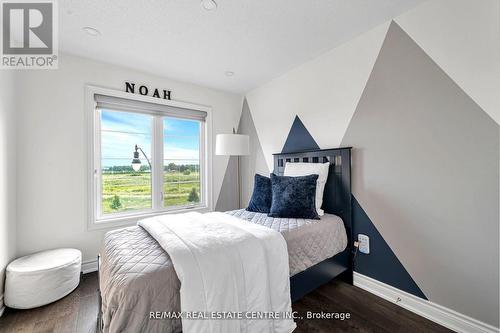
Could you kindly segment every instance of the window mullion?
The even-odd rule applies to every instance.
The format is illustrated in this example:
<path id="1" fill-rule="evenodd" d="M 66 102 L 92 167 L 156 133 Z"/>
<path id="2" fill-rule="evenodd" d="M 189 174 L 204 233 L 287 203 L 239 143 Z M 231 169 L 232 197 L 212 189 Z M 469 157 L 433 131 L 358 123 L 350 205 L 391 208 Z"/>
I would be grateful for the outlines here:
<path id="1" fill-rule="evenodd" d="M 163 118 L 160 116 L 153 116 L 153 141 L 152 145 L 153 157 L 152 165 L 153 163 L 153 175 L 152 179 L 153 185 L 153 209 L 157 210 L 163 208 Z"/>
<path id="2" fill-rule="evenodd" d="M 94 117 L 94 154 L 93 158 L 94 164 L 93 176 L 94 180 L 94 188 L 93 188 L 95 204 L 95 208 L 94 212 L 95 216 L 99 217 L 103 214 L 102 203 L 102 186 L 103 188 L 102 179 L 101 154 L 101 110 L 95 108 Z"/>
<path id="3" fill-rule="evenodd" d="M 206 122 L 200 122 L 199 126 L 200 126 L 199 155 L 199 165 L 200 191 L 200 203 L 206 206 L 207 202 L 208 193 L 207 192 L 205 168 L 206 166 L 206 144 L 205 146 L 206 140 Z"/>

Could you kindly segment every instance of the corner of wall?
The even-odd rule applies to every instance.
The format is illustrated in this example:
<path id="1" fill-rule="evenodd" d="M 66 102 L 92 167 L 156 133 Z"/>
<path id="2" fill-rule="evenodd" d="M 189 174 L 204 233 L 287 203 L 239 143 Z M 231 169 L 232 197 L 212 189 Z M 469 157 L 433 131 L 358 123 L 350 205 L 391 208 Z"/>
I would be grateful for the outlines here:
<path id="1" fill-rule="evenodd" d="M 16 88 L 15 90 L 17 72 L 11 71 L 3 71 L 0 77 L 0 150 L 4 155 L 4 159 L 9 162 L 0 164 L 0 272 L 0 316 L 2 315 L 4 307 L 3 301 L 5 273 L 5 269 L 8 264 L 16 255 L 16 195 L 16 141 L 16 129 L 17 119 L 15 103 L 16 101 Z"/>

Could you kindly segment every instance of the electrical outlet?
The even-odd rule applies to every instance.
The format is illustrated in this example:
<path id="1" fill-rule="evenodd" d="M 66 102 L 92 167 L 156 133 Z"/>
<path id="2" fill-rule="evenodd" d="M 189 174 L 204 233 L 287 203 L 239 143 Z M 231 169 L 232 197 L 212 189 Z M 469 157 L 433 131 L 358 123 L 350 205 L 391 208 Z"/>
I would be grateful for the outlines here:
<path id="1" fill-rule="evenodd" d="M 359 249 L 359 253 L 360 252 L 364 254 L 369 254 L 370 252 L 370 247 L 369 236 L 362 234 L 358 234 Z"/>

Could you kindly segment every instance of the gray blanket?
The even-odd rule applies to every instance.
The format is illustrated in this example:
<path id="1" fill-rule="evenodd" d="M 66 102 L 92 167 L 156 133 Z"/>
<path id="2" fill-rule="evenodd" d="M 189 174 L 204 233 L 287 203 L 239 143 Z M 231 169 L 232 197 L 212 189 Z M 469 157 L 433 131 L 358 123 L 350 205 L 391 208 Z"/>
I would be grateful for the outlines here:
<path id="1" fill-rule="evenodd" d="M 169 256 L 157 242 L 139 225 L 107 232 L 101 252 L 100 279 L 104 332 L 181 332 L 181 319 L 164 318 L 164 312 L 180 312 L 180 284 Z M 289 255 L 290 274 L 293 275 L 343 251 L 347 244 L 346 232 L 342 220 L 337 216 L 325 214 L 320 220 L 291 219 L 271 218 L 264 214 L 253 213 L 242 210 L 227 212 L 227 213 L 248 221 L 266 226 L 282 233 L 287 243 Z M 160 312 L 159 320 L 156 312 Z"/>

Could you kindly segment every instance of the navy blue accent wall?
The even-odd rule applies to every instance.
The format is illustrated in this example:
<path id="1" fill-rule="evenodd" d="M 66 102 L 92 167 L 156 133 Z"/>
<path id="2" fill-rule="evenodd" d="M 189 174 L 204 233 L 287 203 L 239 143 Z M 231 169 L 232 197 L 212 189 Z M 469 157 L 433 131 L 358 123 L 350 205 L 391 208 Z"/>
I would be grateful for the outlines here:
<path id="1" fill-rule="evenodd" d="M 315 141 L 298 116 L 296 116 L 293 123 L 281 153 L 289 153 L 320 149 L 318 145 Z"/>
<path id="2" fill-rule="evenodd" d="M 359 253 L 358 252 L 355 265 L 355 271 L 402 290 L 427 300 L 427 298 L 420 289 L 406 270 L 389 246 L 385 241 L 361 206 L 353 195 L 353 231 L 355 240 L 358 233 L 367 234 L 370 238 L 370 255 Z"/>

